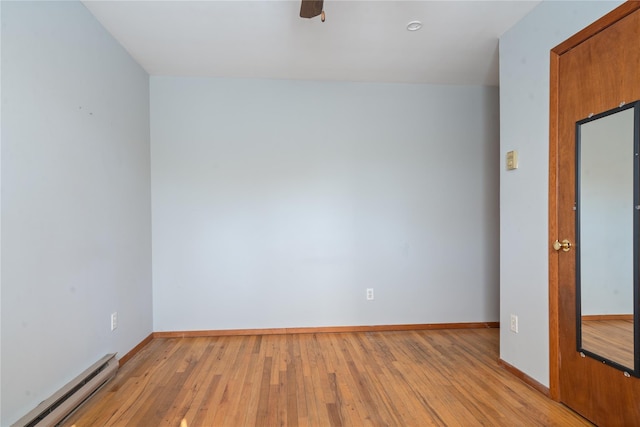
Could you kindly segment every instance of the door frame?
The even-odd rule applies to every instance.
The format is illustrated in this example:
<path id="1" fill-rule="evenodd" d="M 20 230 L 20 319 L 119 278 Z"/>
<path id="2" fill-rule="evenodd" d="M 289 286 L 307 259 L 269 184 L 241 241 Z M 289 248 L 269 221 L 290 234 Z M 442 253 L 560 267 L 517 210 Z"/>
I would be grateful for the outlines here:
<path id="1" fill-rule="evenodd" d="M 629 0 L 595 22 L 552 49 L 550 53 L 550 72 L 549 165 L 549 228 L 548 245 L 549 267 L 549 383 L 549 396 L 556 401 L 560 401 L 560 368 L 559 361 L 560 353 L 559 302 L 558 268 L 559 254 L 552 247 L 552 243 L 559 238 L 558 223 L 558 168 L 559 131 L 558 120 L 559 62 L 561 56 L 583 42 L 624 18 L 640 8 L 640 1 Z"/>

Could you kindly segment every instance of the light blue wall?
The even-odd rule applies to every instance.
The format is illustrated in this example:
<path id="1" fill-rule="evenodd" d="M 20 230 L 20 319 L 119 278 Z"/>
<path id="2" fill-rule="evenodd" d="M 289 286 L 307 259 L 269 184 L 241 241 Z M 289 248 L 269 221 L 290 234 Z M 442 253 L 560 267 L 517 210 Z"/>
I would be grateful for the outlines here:
<path id="1" fill-rule="evenodd" d="M 106 353 L 127 353 L 152 331 L 152 321 L 149 132 L 149 88 L 147 75 L 79 2 L 57 2 L 1 2 L 2 11 L 2 241 L 1 338 L 2 426 L 11 424 Z M 119 311 L 119 328 L 110 332 L 110 312 Z"/>
<path id="2" fill-rule="evenodd" d="M 154 324 L 155 331 L 495 321 L 498 317 L 498 121 L 498 88 L 484 87 L 151 77 L 151 97 Z M 365 301 L 365 288 L 375 289 L 375 301 Z"/>
<path id="3" fill-rule="evenodd" d="M 2 225 L 2 183 L 1 185 L 2 177 L 2 134 L 1 130 L 2 128 L 2 83 L 1 85 L 2 77 L 1 57 L 2 55 L 2 32 L 0 29 L 0 385 L 2 385 L 2 343 L 1 334 L 2 326 L 1 305 L 2 283 L 2 253 L 1 249 L 2 233 L 1 235 Z M 2 387 L 0 386 L 0 425 L 2 424 Z M 2 4 L 0 1 L 0 26 L 2 22 Z"/>
<path id="4" fill-rule="evenodd" d="M 584 1 L 544 1 L 500 38 L 500 157 L 502 164 L 500 178 L 500 317 L 501 325 L 509 325 L 510 314 L 519 315 L 519 333 L 515 334 L 506 327 L 501 328 L 500 344 L 500 356 L 504 360 L 545 385 L 549 384 L 548 259 L 549 242 L 548 237 L 549 66 L 550 50 L 563 41 L 616 7 L 620 2 Z M 505 154 L 511 150 L 518 150 L 520 167 L 514 171 L 506 171 L 504 167 Z"/>

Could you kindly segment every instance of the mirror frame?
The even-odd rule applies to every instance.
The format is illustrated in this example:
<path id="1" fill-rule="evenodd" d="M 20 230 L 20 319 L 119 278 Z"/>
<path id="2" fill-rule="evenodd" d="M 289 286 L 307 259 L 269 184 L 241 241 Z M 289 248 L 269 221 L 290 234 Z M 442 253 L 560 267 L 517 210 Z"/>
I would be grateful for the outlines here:
<path id="1" fill-rule="evenodd" d="M 640 256 L 640 100 L 638 100 L 589 117 L 576 122 L 575 131 L 575 247 L 576 307 L 576 349 L 581 354 L 593 358 L 622 371 L 628 375 L 640 378 L 640 310 L 639 306 L 640 292 L 640 265 L 638 257 Z M 580 183 L 581 125 L 609 116 L 630 109 L 634 109 L 633 120 L 633 150 L 634 154 L 633 167 L 633 276 L 633 352 L 634 367 L 626 366 L 583 348 L 582 343 L 581 275 L 580 250 Z"/>

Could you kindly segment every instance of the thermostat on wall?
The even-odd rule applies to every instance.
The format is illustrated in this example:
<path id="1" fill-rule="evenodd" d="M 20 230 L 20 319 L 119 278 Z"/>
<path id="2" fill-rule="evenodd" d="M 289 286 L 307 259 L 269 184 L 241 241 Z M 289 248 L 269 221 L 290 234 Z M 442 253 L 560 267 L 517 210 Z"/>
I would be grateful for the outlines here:
<path id="1" fill-rule="evenodd" d="M 507 170 L 514 170 L 518 168 L 518 155 L 516 150 L 507 152 L 506 157 L 506 166 Z"/>

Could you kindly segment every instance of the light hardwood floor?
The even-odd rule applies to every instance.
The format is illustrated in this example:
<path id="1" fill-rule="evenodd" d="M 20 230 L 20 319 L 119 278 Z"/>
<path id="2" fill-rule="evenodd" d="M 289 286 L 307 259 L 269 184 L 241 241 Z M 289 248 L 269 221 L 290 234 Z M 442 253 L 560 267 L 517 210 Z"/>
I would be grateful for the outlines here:
<path id="1" fill-rule="evenodd" d="M 526 385 L 498 365 L 499 329 L 470 329 L 390 332 L 340 333 L 200 338 L 156 338 L 120 369 L 117 377 L 67 420 L 65 426 L 180 426 L 185 427 L 236 426 L 563 426 L 592 425 L 568 409 Z"/>
<path id="2" fill-rule="evenodd" d="M 582 348 L 588 350 L 632 369 L 634 368 L 634 327 L 633 320 L 586 320 L 582 319 Z"/>

